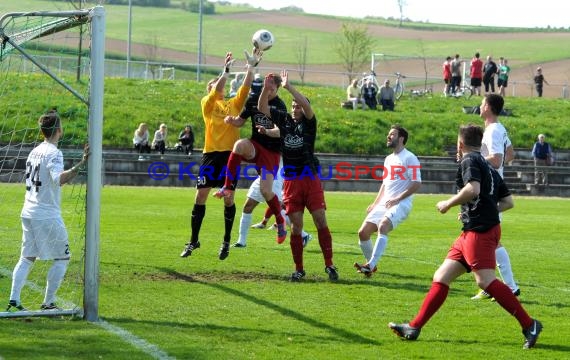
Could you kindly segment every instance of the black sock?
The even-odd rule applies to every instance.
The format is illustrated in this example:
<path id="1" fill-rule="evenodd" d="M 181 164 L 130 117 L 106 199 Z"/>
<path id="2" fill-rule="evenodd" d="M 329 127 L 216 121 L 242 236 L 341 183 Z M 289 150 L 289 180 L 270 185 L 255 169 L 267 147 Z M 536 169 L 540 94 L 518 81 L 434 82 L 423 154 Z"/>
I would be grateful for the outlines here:
<path id="1" fill-rule="evenodd" d="M 230 242 L 231 236 L 231 232 L 232 230 L 236 212 L 236 207 L 234 203 L 233 205 L 224 208 L 224 215 L 225 229 L 224 242 Z"/>
<path id="2" fill-rule="evenodd" d="M 191 222 L 191 242 L 193 243 L 197 242 L 201 227 L 203 219 L 205 215 L 206 209 L 206 205 L 195 204 L 192 211 Z"/>

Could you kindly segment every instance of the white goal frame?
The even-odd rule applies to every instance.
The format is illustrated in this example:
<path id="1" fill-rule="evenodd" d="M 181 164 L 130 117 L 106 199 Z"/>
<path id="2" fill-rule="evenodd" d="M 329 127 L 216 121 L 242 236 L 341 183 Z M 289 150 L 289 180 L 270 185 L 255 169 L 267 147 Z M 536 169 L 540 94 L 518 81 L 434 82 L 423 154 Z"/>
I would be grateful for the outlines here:
<path id="1" fill-rule="evenodd" d="M 85 240 L 83 298 L 83 308 L 77 310 L 23 311 L 1 314 L 0 317 L 20 317 L 66 315 L 74 315 L 79 313 L 85 320 L 94 322 L 99 320 L 98 310 L 100 233 L 100 219 L 102 176 L 102 146 L 105 48 L 105 29 L 106 25 L 105 12 L 103 6 L 96 6 L 90 9 L 62 11 L 15 12 L 6 14 L 0 18 L 0 39 L 3 46 L 10 46 L 10 50 L 16 50 L 33 63 L 45 73 L 88 106 L 88 141 L 90 149 L 90 155 L 88 159 L 85 229 Z M 91 22 L 90 75 L 89 95 L 87 100 L 20 47 L 24 42 L 80 25 L 85 22 Z M 11 36 L 6 36 L 3 31 L 3 24 L 7 19 L 22 16 L 41 16 L 62 18 L 51 23 L 51 27 L 46 28 L 30 29 Z M 74 17 L 75 21 L 68 21 Z"/>

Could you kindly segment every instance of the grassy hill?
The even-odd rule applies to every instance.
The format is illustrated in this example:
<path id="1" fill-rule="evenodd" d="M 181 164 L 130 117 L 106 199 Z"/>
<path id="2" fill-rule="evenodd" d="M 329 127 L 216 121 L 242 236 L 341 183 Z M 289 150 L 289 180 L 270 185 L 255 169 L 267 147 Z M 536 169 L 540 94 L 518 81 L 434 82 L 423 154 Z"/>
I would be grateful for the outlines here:
<path id="1" fill-rule="evenodd" d="M 477 106 L 481 99 L 473 98 L 469 101 L 442 98 L 437 93 L 433 97 L 405 98 L 399 102 L 395 113 L 342 110 L 339 105 L 344 96 L 344 87 L 302 86 L 301 90 L 312 100 L 319 122 L 318 152 L 381 154 L 386 152 L 384 139 L 390 124 L 400 123 L 408 128 L 412 135 L 409 147 L 421 155 L 444 155 L 447 147 L 454 146 L 458 124 L 482 121 L 476 116 L 463 114 L 462 106 Z M 422 30 L 398 29 L 385 20 L 369 18 L 365 20 L 349 20 L 365 22 L 381 49 L 394 54 L 416 54 L 421 48 L 425 56 L 440 56 L 457 52 L 468 54 L 481 47 L 488 51 L 495 51 L 511 59 L 512 67 L 523 67 L 535 62 L 570 59 L 568 44 L 570 32 L 539 32 L 535 29 L 511 32 L 498 28 L 490 34 L 485 27 L 478 34 L 473 27 L 441 28 L 422 23 Z M 249 45 L 249 37 L 257 28 L 269 26 L 277 35 L 278 45 L 266 53 L 263 64 L 279 62 L 293 67 L 300 36 L 308 36 L 310 45 L 307 62 L 315 68 L 338 67 L 339 61 L 332 50 L 341 23 L 350 19 L 271 12 L 246 12 L 240 7 L 218 6 L 219 14 L 204 17 L 204 51 L 207 60 L 230 49 L 238 54 Z M 164 121 L 170 128 L 170 143 L 186 123 L 192 124 L 197 134 L 196 148 L 203 146 L 203 125 L 199 104 L 206 84 L 193 81 L 156 81 L 110 78 L 105 83 L 104 145 L 110 147 L 130 147 L 132 134 L 140 121 L 148 122 L 152 130 Z M 556 148 L 570 149 L 569 127 L 565 124 L 570 110 L 566 100 L 519 97 L 508 97 L 506 106 L 514 111 L 514 117 L 502 118 L 516 147 L 530 147 L 538 133 L 545 133 Z M 178 54 L 190 63 L 197 48 L 198 15 L 177 9 L 135 8 L 133 12 L 133 42 L 178 50 Z M 45 76 L 21 77 L 13 83 L 14 96 L 24 102 L 29 113 L 33 116 L 56 104 L 68 122 L 67 142 L 82 143 L 86 137 L 85 125 L 78 115 L 82 111 L 64 91 L 49 94 L 34 92 L 34 87 L 47 80 Z M 128 7 L 106 5 L 108 42 L 127 39 Z M 69 9 L 70 3 L 38 0 L 21 0 L 0 3 L 0 11 Z M 4 95 L 0 108 L 3 114 L 10 114 L 10 103 Z M 287 104 L 290 100 L 285 91 L 281 93 Z M 242 129 L 242 136 L 248 136 L 250 129 Z M 566 73 L 562 72 L 560 79 L 568 78 L 567 66 Z M 553 82 L 553 74 L 548 72 L 548 81 Z M 36 136 L 32 131 L 23 136 Z"/>
<path id="2" fill-rule="evenodd" d="M 446 149 L 455 145 L 458 125 L 472 122 L 482 125 L 482 121 L 478 116 L 464 114 L 461 107 L 478 105 L 482 99 L 474 97 L 469 100 L 442 97 L 439 93 L 430 96 L 415 98 L 405 96 L 397 104 L 395 112 L 348 110 L 340 108 L 340 101 L 345 94 L 337 88 L 325 87 L 297 86 L 312 101 L 319 123 L 316 147 L 317 152 L 364 154 L 386 154 L 385 137 L 392 123 L 400 123 L 412 133 L 408 147 L 420 155 L 446 155 Z M 168 125 L 170 133 L 169 142 L 173 144 L 178 133 L 187 123 L 192 125 L 196 132 L 196 147 L 203 147 L 203 123 L 200 111 L 200 99 L 205 93 L 204 84 L 193 81 L 149 81 L 128 79 L 108 78 L 105 84 L 104 133 L 104 147 L 130 147 L 133 133 L 139 122 L 148 122 L 152 133 L 163 122 Z M 570 129 L 567 125 L 568 102 L 560 99 L 506 97 L 506 107 L 513 110 L 514 116 L 502 118 L 516 147 L 531 148 L 537 133 L 545 133 L 555 148 L 570 149 Z M 49 94 L 31 89 L 29 84 L 33 83 L 36 90 L 51 86 L 46 76 L 32 75 L 19 75 L 19 80 L 11 82 L 12 90 L 11 95 L 24 105 L 32 118 L 56 103 L 66 123 L 65 142 L 79 144 L 86 140 L 86 125 L 81 114 L 86 110 L 64 91 L 52 89 Z M 11 101 L 6 93 L 0 105 L 0 113 L 9 114 L 16 111 L 10 105 Z M 16 117 L 6 116 L 5 127 L 18 126 Z M 290 104 L 291 96 L 281 88 L 280 93 L 286 104 Z M 37 135 L 37 131 L 27 131 L 25 135 L 28 141 Z M 242 136 L 250 136 L 250 129 L 246 125 L 242 130 Z M 1 141 L 7 141 L 4 134 Z"/>

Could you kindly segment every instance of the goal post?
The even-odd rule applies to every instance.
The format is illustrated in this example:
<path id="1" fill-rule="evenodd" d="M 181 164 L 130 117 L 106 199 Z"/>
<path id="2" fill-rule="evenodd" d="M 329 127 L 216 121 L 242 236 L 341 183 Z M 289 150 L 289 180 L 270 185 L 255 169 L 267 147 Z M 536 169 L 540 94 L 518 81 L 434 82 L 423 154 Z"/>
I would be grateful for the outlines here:
<path id="1" fill-rule="evenodd" d="M 101 5 L 88 9 L 60 11 L 13 12 L 0 17 L 0 94 L 3 102 L 0 106 L 0 208 L 4 222 L 0 226 L 0 284 L 3 290 L 0 302 L 0 318 L 30 316 L 79 315 L 89 321 L 98 321 L 98 312 L 100 215 L 102 180 L 102 149 L 105 31 L 105 10 Z M 4 312 L 10 287 L 11 271 L 19 256 L 21 232 L 19 215 L 23 200 L 22 183 L 25 179 L 25 165 L 27 154 L 42 140 L 37 125 L 38 115 L 56 106 L 62 118 L 64 134 L 60 142 L 66 169 L 81 158 L 82 145 L 89 142 L 90 154 L 86 168 L 73 183 L 62 188 L 62 212 L 69 234 L 72 257 L 64 283 L 72 283 L 57 293 L 57 302 L 63 310 Z M 46 270 L 36 261 L 30 275 L 35 272 L 44 273 L 28 279 L 24 290 L 29 302 L 37 304 L 43 290 Z M 77 55 L 82 56 L 81 39 L 84 35 L 90 43 L 85 64 L 78 65 Z M 81 72 L 85 72 L 88 82 L 68 80 Z M 86 25 L 90 31 L 76 30 Z M 40 307 L 34 304 L 30 309 Z"/>

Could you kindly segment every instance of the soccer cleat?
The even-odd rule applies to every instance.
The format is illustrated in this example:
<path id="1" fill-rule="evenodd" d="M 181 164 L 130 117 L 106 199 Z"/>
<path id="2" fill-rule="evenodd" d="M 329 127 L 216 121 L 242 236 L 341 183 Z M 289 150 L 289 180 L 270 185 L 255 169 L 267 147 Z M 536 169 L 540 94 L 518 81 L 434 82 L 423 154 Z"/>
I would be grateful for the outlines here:
<path id="1" fill-rule="evenodd" d="M 357 272 L 362 273 L 364 276 L 369 278 L 370 277 L 374 274 L 373 273 L 377 271 L 377 267 L 376 265 L 372 270 L 368 264 L 364 264 L 354 263 L 354 266 L 357 270 Z"/>
<path id="2" fill-rule="evenodd" d="M 180 257 L 184 257 L 183 258 L 190 256 L 194 250 L 198 249 L 200 246 L 200 242 L 198 241 L 194 242 L 191 242 L 187 243 L 184 249 L 180 255 Z"/>
<path id="3" fill-rule="evenodd" d="M 277 224 L 277 242 L 278 244 L 282 244 L 285 240 L 287 236 L 287 232 L 285 222 L 284 222 L 280 224 Z"/>
<path id="4" fill-rule="evenodd" d="M 223 242 L 221 247 L 219 251 L 219 259 L 222 260 L 226 259 L 229 255 L 229 250 L 230 246 L 229 242 Z"/>
<path id="5" fill-rule="evenodd" d="M 47 310 L 62 310 L 54 303 L 51 303 L 47 304 L 42 304 L 40 308 L 40 310 L 44 311 Z"/>
<path id="6" fill-rule="evenodd" d="M 419 337 L 421 329 L 419 328 L 414 328 L 412 327 L 407 323 L 398 324 L 391 322 L 388 325 L 391 330 L 397 335 L 402 338 L 408 340 L 415 340 Z"/>
<path id="7" fill-rule="evenodd" d="M 232 191 L 224 186 L 221 188 L 213 194 L 213 196 L 219 199 L 228 197 L 233 193 L 233 189 Z"/>
<path id="8" fill-rule="evenodd" d="M 531 327 L 522 331 L 523 334 L 525 338 L 525 341 L 523 345 L 523 349 L 529 349 L 535 346 L 537 339 L 543 328 L 543 327 L 540 321 L 533 319 L 533 321 Z"/>
<path id="9" fill-rule="evenodd" d="M 303 238 L 303 247 L 306 247 L 308 243 L 312 240 L 312 235 L 307 233 Z"/>
<path id="10" fill-rule="evenodd" d="M 251 228 L 258 229 L 264 229 L 266 226 L 266 224 L 262 222 L 255 224 L 251 226 Z"/>
<path id="11" fill-rule="evenodd" d="M 484 290 L 480 290 L 475 296 L 471 297 L 471 300 L 485 300 L 490 299 L 493 297 L 485 291 Z"/>
<path id="12" fill-rule="evenodd" d="M 6 312 L 12 312 L 23 311 L 27 311 L 27 309 L 20 304 L 22 303 L 18 304 L 15 300 L 10 300 L 8 305 L 6 309 Z"/>
<path id="13" fill-rule="evenodd" d="M 277 223 L 272 224 L 269 228 L 266 229 L 270 231 L 273 230 L 277 230 L 278 228 L 278 227 Z"/>
<path id="14" fill-rule="evenodd" d="M 246 246 L 246 244 L 242 244 L 238 242 L 237 242 L 233 244 L 233 247 L 238 248 L 245 248 Z"/>
<path id="15" fill-rule="evenodd" d="M 305 277 L 306 274 L 304 270 L 299 270 L 301 271 L 295 271 L 295 272 L 291 274 L 290 281 L 294 282 L 298 282 L 302 280 L 301 279 Z"/>
<path id="16" fill-rule="evenodd" d="M 337 281 L 339 278 L 338 272 L 335 266 L 328 266 L 325 268 L 325 272 L 329 275 L 329 280 L 332 281 Z"/>

